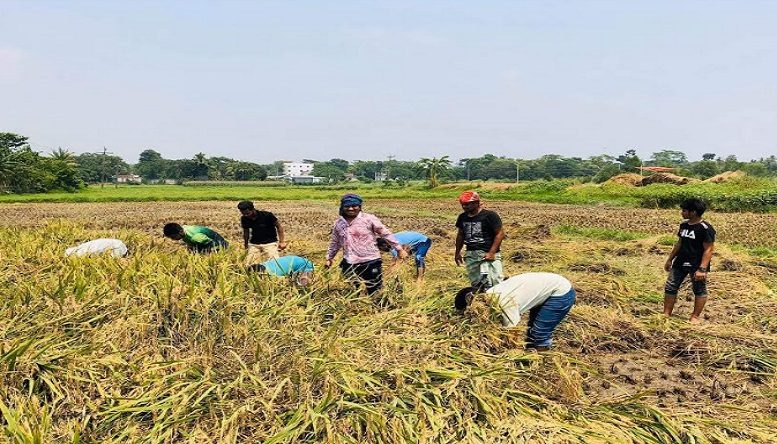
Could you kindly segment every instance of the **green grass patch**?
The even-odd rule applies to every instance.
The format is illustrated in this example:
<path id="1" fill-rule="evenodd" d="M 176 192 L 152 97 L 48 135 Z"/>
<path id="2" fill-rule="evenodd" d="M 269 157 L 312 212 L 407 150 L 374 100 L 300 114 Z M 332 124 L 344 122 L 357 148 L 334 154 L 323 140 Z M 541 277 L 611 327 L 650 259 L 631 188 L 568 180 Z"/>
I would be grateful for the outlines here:
<path id="1" fill-rule="evenodd" d="M 581 237 L 600 240 L 627 241 L 641 239 L 648 237 L 648 234 L 641 232 L 613 229 L 594 227 L 581 227 L 570 225 L 560 225 L 553 228 L 555 234 L 573 237 Z"/>
<path id="2" fill-rule="evenodd" d="M 763 258 L 777 258 L 777 249 L 766 247 L 757 247 L 755 248 L 751 248 L 747 249 L 748 254 L 756 257 Z"/>
<path id="3" fill-rule="evenodd" d="M 713 209 L 719 211 L 777 211 L 777 182 L 770 179 L 746 178 L 739 181 L 718 184 L 710 183 L 698 183 L 686 185 L 656 184 L 643 187 L 636 187 L 612 183 L 596 184 L 567 179 L 525 182 L 514 184 L 498 184 L 487 182 L 465 182 L 449 184 L 432 189 L 420 181 L 401 185 L 394 183 L 347 183 L 332 185 L 293 185 L 277 182 L 199 182 L 180 185 L 153 185 L 91 186 L 76 193 L 58 192 L 22 195 L 10 194 L 0 196 L 0 202 L 69 202 L 178 201 L 239 200 L 245 199 L 264 200 L 337 200 L 343 193 L 356 192 L 370 199 L 454 199 L 464 190 L 475 189 L 486 199 L 523 201 L 544 203 L 590 205 L 602 204 L 616 206 L 654 208 L 677 208 L 682 201 L 691 197 L 701 198 Z"/>
<path id="4" fill-rule="evenodd" d="M 662 235 L 657 241 L 658 245 L 669 246 L 673 246 L 676 244 L 677 240 L 677 236 L 671 235 Z"/>

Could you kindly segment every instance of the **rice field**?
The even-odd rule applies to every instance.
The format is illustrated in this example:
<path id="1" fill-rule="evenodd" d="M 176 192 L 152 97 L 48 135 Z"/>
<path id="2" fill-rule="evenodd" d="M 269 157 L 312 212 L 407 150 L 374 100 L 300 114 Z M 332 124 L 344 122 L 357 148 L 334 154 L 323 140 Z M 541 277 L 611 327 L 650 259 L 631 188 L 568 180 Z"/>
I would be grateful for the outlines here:
<path id="1" fill-rule="evenodd" d="M 239 218 L 234 202 L 57 203 L 0 205 L 0 317 L 0 442 L 21 443 L 293 443 L 304 442 L 349 443 L 542 443 L 575 442 L 687 443 L 776 442 L 777 409 L 777 214 L 711 213 L 705 216 L 719 231 L 704 324 L 686 323 L 692 304 L 687 287 L 681 291 L 675 318 L 662 317 L 663 265 L 679 220 L 679 211 L 597 206 L 550 205 L 500 201 L 486 203 L 501 214 L 508 236 L 502 248 L 507 276 L 528 271 L 553 271 L 569 277 L 578 292 L 578 303 L 556 332 L 554 350 L 540 354 L 522 349 L 524 330 L 501 330 L 497 310 L 481 297 L 464 316 L 453 311 L 453 293 L 466 283 L 464 270 L 453 265 L 456 202 L 421 199 L 366 201 L 364 210 L 379 215 L 392 230 L 421 230 L 433 239 L 425 286 L 416 285 L 410 263 L 386 279 L 387 289 L 379 303 L 353 291 L 337 272 L 319 269 L 311 289 L 289 288 L 283 279 L 248 275 L 242 269 Z M 286 228 L 290 253 L 304 255 L 321 266 L 336 211 L 335 201 L 257 202 L 257 207 L 274 211 Z M 206 256 L 192 256 L 179 244 L 161 237 L 161 225 L 170 221 L 209 225 L 231 241 L 233 249 Z M 127 259 L 63 257 L 64 248 L 105 235 L 124 239 L 132 253 Z"/>

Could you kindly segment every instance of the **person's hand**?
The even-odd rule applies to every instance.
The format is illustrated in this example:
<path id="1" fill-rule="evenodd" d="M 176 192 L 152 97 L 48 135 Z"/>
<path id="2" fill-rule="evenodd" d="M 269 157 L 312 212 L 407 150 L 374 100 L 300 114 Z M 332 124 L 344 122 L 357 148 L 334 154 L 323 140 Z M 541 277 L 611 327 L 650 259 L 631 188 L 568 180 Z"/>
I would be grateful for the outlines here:
<path id="1" fill-rule="evenodd" d="M 494 261 L 495 259 L 495 253 L 488 251 L 490 252 L 486 252 L 483 258 L 486 261 Z"/>
<path id="2" fill-rule="evenodd" d="M 706 280 L 707 272 L 699 270 L 697 270 L 694 274 L 694 280 L 697 281 L 702 281 Z"/>
<path id="3" fill-rule="evenodd" d="M 459 266 L 463 265 L 464 263 L 463 257 L 462 256 L 460 252 L 456 252 L 455 255 L 454 260 L 455 258 L 455 263 Z"/>
<path id="4" fill-rule="evenodd" d="M 281 250 L 285 250 L 287 246 L 287 242 L 279 242 L 278 245 L 278 249 Z"/>
<path id="5" fill-rule="evenodd" d="M 406 259 L 408 256 L 408 254 L 404 249 L 400 248 L 397 253 L 399 259 L 402 260 Z"/>
<path id="6" fill-rule="evenodd" d="M 672 266 L 672 261 L 670 258 L 669 261 L 668 259 L 664 265 L 664 269 L 666 272 L 670 271 L 670 270 Z"/>
<path id="7" fill-rule="evenodd" d="M 249 247 L 250 246 L 246 243 L 245 245 L 244 243 L 244 248 L 247 250 Z"/>
<path id="8" fill-rule="evenodd" d="M 331 268 L 333 264 L 333 260 L 331 259 L 327 259 L 325 263 L 325 268 Z"/>

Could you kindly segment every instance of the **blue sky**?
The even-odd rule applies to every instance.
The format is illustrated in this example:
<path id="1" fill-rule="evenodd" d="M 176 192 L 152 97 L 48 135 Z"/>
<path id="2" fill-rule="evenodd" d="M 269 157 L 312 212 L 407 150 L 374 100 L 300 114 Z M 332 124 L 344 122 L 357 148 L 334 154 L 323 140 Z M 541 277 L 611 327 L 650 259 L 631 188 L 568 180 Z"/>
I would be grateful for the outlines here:
<path id="1" fill-rule="evenodd" d="M 282 159 L 385 159 L 389 154 L 401 159 L 446 155 L 457 158 L 486 154 L 531 158 L 550 153 L 584 157 L 602 153 L 618 154 L 632 147 L 644 156 L 661 149 L 682 149 L 694 160 L 707 151 L 747 159 L 777 154 L 777 2 L 763 1 L 397 1 L 279 2 L 109 1 L 0 1 L 0 130 L 25 134 L 41 150 L 63 146 L 80 153 L 107 148 L 134 163 L 142 149 L 153 148 L 172 158 L 189 157 L 198 152 L 261 162 Z"/>

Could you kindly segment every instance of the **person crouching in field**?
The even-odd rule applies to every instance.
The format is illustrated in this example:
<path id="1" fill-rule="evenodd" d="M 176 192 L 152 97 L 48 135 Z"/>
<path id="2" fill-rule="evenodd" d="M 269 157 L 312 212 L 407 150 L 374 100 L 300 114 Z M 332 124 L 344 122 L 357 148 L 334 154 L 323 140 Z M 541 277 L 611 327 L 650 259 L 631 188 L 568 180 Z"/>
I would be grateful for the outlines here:
<path id="1" fill-rule="evenodd" d="M 286 243 L 284 237 L 284 231 L 276 216 L 272 212 L 256 210 L 252 201 L 241 201 L 237 206 L 241 214 L 241 226 L 243 230 L 243 239 L 247 254 L 245 260 L 245 264 L 248 268 L 255 264 L 261 264 L 264 260 L 281 257 L 279 252 L 286 248 Z"/>
<path id="2" fill-rule="evenodd" d="M 327 254 L 326 267 L 330 268 L 333 264 L 333 260 L 339 250 L 343 249 L 343 258 L 340 264 L 341 271 L 358 287 L 363 283 L 368 294 L 372 295 L 382 288 L 382 262 L 380 252 L 376 244 L 376 237 L 383 238 L 394 248 L 398 251 L 398 257 L 402 259 L 406 258 L 407 254 L 388 228 L 374 215 L 362 212 L 362 198 L 354 194 L 347 194 L 342 197 L 339 210 L 340 216 L 334 224 L 330 243 Z"/>
<path id="3" fill-rule="evenodd" d="M 207 227 L 195 225 L 180 225 L 177 223 L 167 223 L 163 229 L 164 236 L 174 240 L 182 240 L 190 251 L 197 253 L 208 253 L 218 249 L 227 248 L 229 243 L 220 235 L 213 230 Z"/>
<path id="4" fill-rule="evenodd" d="M 281 277 L 288 277 L 293 284 L 304 287 L 310 284 L 314 270 L 314 266 L 312 262 L 302 257 L 293 255 L 288 255 L 270 259 L 260 264 L 252 264 L 250 268 L 261 273 L 267 273 L 274 276 Z"/>
<path id="5" fill-rule="evenodd" d="M 695 297 L 694 308 L 689 320 L 693 323 L 701 322 L 699 317 L 706 303 L 708 293 L 706 285 L 711 259 L 713 252 L 716 232 L 712 225 L 701 219 L 707 208 L 703 201 L 696 199 L 689 199 L 680 204 L 681 215 L 685 220 L 681 223 L 677 233 L 678 239 L 664 266 L 669 275 L 665 285 L 664 308 L 664 315 L 671 316 L 680 286 L 687 276 L 691 277 L 693 293 Z"/>
<path id="6" fill-rule="evenodd" d="M 502 323 L 504 327 L 509 328 L 515 327 L 519 323 L 520 315 L 529 312 L 527 335 L 527 348 L 533 348 L 539 351 L 546 351 L 551 347 L 552 343 L 551 335 L 558 325 L 566 316 L 574 304 L 576 295 L 571 283 L 565 277 L 553 273 L 531 272 L 514 276 L 488 289 L 485 293 L 494 296 L 502 312 Z M 482 285 L 478 287 L 466 287 L 459 291 L 455 298 L 455 306 L 457 310 L 463 311 L 471 302 L 475 294 L 482 290 Z"/>
<path id="7" fill-rule="evenodd" d="M 426 236 L 420 233 L 411 231 L 394 232 L 394 236 L 401 245 L 403 250 L 408 254 L 414 254 L 416 270 L 416 275 L 418 282 L 422 281 L 425 273 L 425 258 L 432 244 L 432 240 Z M 377 243 L 378 249 L 382 251 L 391 253 L 395 257 L 395 262 L 392 268 L 400 263 L 398 259 L 398 253 L 384 238 L 378 238 Z"/>
<path id="8" fill-rule="evenodd" d="M 478 193 L 474 191 L 466 191 L 460 195 L 459 201 L 464 212 L 459 215 L 455 225 L 458 229 L 455 247 L 455 261 L 457 265 L 466 264 L 467 273 L 472 287 L 478 286 L 481 281 L 487 289 L 502 281 L 503 275 L 500 247 L 505 235 L 499 215 L 493 211 L 483 209 Z M 464 245 L 468 248 L 462 259 L 461 251 Z"/>
<path id="9" fill-rule="evenodd" d="M 67 256 L 74 256 L 78 257 L 108 254 L 114 257 L 123 257 L 127 256 L 129 252 L 127 246 L 121 240 L 112 238 L 101 238 L 86 242 L 70 248 L 66 249 L 65 254 Z"/>

